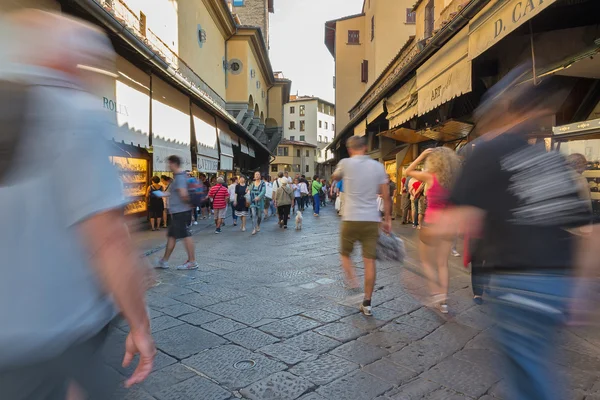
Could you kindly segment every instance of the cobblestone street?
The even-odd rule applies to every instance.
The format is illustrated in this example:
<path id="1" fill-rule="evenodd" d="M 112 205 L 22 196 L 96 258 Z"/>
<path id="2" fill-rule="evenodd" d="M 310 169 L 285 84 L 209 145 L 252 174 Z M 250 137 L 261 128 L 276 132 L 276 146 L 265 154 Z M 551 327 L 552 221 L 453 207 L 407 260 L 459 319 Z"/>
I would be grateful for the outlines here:
<path id="1" fill-rule="evenodd" d="M 207 222 L 194 236 L 200 268 L 196 271 L 177 271 L 173 267 L 186 261 L 183 246 L 178 245 L 171 261 L 172 269 L 158 272 L 159 284 L 148 293 L 154 336 L 159 350 L 154 371 L 146 382 L 126 393 L 128 399 L 178 400 L 183 399 L 226 400 L 235 398 L 258 399 L 348 400 L 353 399 L 483 399 L 506 399 L 504 384 L 498 371 L 500 359 L 491 342 L 489 329 L 494 323 L 485 305 L 477 306 L 473 303 L 469 276 L 460 258 L 452 258 L 450 314 L 443 316 L 424 307 L 416 299 L 425 283 L 417 272 L 416 232 L 409 227 L 395 226 L 395 231 L 405 239 L 409 256 L 405 266 L 379 263 L 376 290 L 373 299 L 374 317 L 368 319 L 357 312 L 362 293 L 344 290 L 338 254 L 338 219 L 329 205 L 318 220 L 306 211 L 303 231 L 280 230 L 273 218 L 264 222 L 260 233 L 254 237 L 231 226 L 230 219 L 221 235 L 215 235 Z M 600 336 L 596 329 L 563 331 L 561 335 L 561 358 L 555 368 L 571 381 L 568 399 L 600 399 Z M 127 324 L 115 321 L 105 350 L 109 364 L 123 376 L 132 372 L 121 367 Z M 359 275 L 362 263 L 357 259 Z"/>

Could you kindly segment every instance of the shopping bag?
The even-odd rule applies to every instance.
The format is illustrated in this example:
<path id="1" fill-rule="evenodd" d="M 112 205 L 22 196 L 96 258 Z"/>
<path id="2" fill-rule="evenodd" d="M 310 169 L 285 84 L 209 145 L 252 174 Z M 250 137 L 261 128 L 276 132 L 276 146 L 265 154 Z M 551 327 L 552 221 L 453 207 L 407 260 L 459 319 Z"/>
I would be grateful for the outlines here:
<path id="1" fill-rule="evenodd" d="M 397 262 L 403 265 L 406 255 L 406 251 L 404 243 L 401 239 L 393 234 L 386 234 L 382 232 L 379 236 L 376 255 L 377 260 L 384 261 L 388 261 Z"/>
<path id="2" fill-rule="evenodd" d="M 339 212 L 341 209 L 341 200 L 340 196 L 337 196 L 335 202 L 335 210 Z"/>

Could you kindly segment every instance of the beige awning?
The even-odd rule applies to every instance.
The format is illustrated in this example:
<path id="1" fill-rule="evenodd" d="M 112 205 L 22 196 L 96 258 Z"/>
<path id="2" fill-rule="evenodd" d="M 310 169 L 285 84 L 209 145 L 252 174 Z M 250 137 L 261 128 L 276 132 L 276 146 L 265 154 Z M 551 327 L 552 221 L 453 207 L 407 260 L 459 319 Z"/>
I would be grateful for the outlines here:
<path id="1" fill-rule="evenodd" d="M 533 1 L 513 0 L 497 0 L 491 2 L 470 21 L 469 26 L 469 60 L 473 60 L 529 20 L 557 1 L 555 0 L 537 0 Z"/>
<path id="2" fill-rule="evenodd" d="M 415 130 L 410 129 L 406 128 L 395 128 L 390 130 L 379 133 L 378 136 L 384 136 L 403 143 L 414 144 L 430 140 L 429 138 L 418 134 Z"/>
<path id="3" fill-rule="evenodd" d="M 417 134 L 429 139 L 441 142 L 449 142 L 461 139 L 466 138 L 473 128 L 472 124 L 454 120 L 449 120 L 437 126 L 416 132 Z"/>
<path id="4" fill-rule="evenodd" d="M 416 76 L 410 80 L 391 96 L 387 99 L 386 103 L 388 111 L 387 119 L 389 120 L 390 128 L 394 128 L 402 124 L 417 115 L 417 105 L 418 97 L 416 89 Z"/>
<path id="5" fill-rule="evenodd" d="M 456 97 L 471 92 L 472 88 L 472 73 L 471 62 L 468 57 L 468 27 L 465 27 L 458 33 L 445 45 L 417 70 L 418 104 L 418 114 L 422 115 L 434 109 Z"/>
<path id="6" fill-rule="evenodd" d="M 363 136 L 366 134 L 367 126 L 367 121 L 368 120 L 364 119 L 354 128 L 354 135 L 357 136 Z"/>
<path id="7" fill-rule="evenodd" d="M 378 104 L 371 109 L 367 116 L 367 122 L 369 123 L 373 121 L 385 112 L 384 105 L 385 100 L 381 100 Z"/>

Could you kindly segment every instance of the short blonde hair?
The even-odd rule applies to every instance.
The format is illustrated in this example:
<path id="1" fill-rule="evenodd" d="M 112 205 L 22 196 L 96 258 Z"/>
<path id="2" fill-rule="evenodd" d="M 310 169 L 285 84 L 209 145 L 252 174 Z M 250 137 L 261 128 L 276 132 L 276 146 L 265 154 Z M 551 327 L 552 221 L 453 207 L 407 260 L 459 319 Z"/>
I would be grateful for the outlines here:
<path id="1" fill-rule="evenodd" d="M 457 176 L 461 166 L 460 159 L 454 151 L 445 147 L 437 147 L 428 155 L 425 161 L 424 169 L 435 176 L 441 186 L 448 190 L 451 188 Z"/>

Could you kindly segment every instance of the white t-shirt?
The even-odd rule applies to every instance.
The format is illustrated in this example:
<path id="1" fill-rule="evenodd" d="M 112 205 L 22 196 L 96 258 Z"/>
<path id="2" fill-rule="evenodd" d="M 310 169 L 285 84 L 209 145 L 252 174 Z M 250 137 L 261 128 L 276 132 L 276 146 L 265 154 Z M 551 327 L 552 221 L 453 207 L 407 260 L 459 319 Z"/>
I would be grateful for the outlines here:
<path id="1" fill-rule="evenodd" d="M 269 182 L 266 182 L 265 197 L 269 199 L 272 199 L 273 197 L 273 183 Z"/>
<path id="2" fill-rule="evenodd" d="M 231 202 L 235 202 L 236 200 L 236 196 L 235 191 L 237 184 L 238 183 L 233 183 L 235 184 L 230 184 L 228 187 L 229 197 Z"/>
<path id="3" fill-rule="evenodd" d="M 380 193 L 380 185 L 387 184 L 387 176 L 383 165 L 367 156 L 355 156 L 340 161 L 334 175 L 338 178 L 343 179 L 344 191 L 344 213 L 342 217 L 344 221 L 357 221 L 380 222 L 381 218 L 377 202 L 379 191 Z"/>

